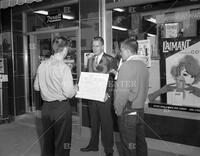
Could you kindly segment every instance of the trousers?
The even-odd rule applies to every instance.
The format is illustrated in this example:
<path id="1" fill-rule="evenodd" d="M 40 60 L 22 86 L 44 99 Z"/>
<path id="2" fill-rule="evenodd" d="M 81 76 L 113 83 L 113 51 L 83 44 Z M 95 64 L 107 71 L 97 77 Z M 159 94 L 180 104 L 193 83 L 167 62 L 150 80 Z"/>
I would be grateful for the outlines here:
<path id="1" fill-rule="evenodd" d="M 71 108 L 70 104 L 68 100 L 64 100 L 66 101 L 58 101 L 48 102 L 44 101 L 44 103 L 42 107 L 42 114 L 43 138 L 44 142 L 43 140 L 42 156 L 69 156 L 70 154 L 71 143 L 72 123 L 72 117 Z"/>
<path id="2" fill-rule="evenodd" d="M 132 112 L 135 112 L 131 115 L 128 115 L 128 113 L 123 113 L 118 119 L 118 123 L 120 135 L 121 144 L 123 155 L 124 156 L 147 156 L 147 144 L 145 139 L 144 122 L 144 110 L 142 109 L 133 109 Z"/>
<path id="3" fill-rule="evenodd" d="M 105 153 L 113 153 L 113 146 L 114 142 L 113 133 L 113 122 L 111 104 L 111 99 L 109 98 L 105 103 L 96 101 L 91 101 L 91 103 L 89 105 L 89 110 L 91 121 L 91 136 L 89 144 L 89 146 L 94 148 L 98 148 L 99 142 L 99 132 L 101 127 L 101 138 Z"/>

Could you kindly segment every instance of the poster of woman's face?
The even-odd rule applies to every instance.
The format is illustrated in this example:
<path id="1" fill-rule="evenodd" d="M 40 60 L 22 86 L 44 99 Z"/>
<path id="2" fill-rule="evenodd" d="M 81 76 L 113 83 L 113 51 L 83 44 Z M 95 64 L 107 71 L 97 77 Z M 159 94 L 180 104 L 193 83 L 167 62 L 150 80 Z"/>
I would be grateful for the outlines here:
<path id="1" fill-rule="evenodd" d="M 184 78 L 186 84 L 191 84 L 189 85 L 196 84 L 200 81 L 200 66 L 198 60 L 193 57 L 194 56 L 189 55 L 185 55 L 178 63 L 178 65 L 172 66 L 171 71 L 171 73 L 174 79 L 178 78 L 180 76 Z"/>
<path id="2" fill-rule="evenodd" d="M 187 90 L 188 86 L 194 86 L 200 88 L 200 54 L 198 53 L 189 53 L 193 50 L 195 51 L 200 46 L 200 42 L 197 43 L 189 47 L 166 58 L 166 78 L 167 84 L 171 83 L 175 83 L 176 89 L 172 92 L 168 92 L 167 95 L 167 104 L 186 106 L 200 107 L 199 100 L 200 102 L 200 97 L 197 96 L 191 93 Z M 178 88 L 178 83 L 179 85 L 181 81 L 183 88 L 181 89 Z"/>

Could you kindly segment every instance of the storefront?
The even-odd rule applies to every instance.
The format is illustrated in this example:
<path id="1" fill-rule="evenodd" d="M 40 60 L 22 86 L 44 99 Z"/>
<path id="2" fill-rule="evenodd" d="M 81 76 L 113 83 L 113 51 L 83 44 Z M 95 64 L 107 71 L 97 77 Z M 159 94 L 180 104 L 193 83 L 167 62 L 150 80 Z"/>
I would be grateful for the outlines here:
<path id="1" fill-rule="evenodd" d="M 80 1 L 76 0 L 56 0 L 58 1 L 50 0 L 36 0 L 31 3 L 25 3 L 16 4 L 16 6 L 11 5 L 10 1 L 5 5 L 6 1 L 0 1 L 1 6 L 0 15 L 0 51 L 1 57 L 7 59 L 8 65 L 8 101 L 5 105 L 9 105 L 8 111 L 11 118 L 15 118 L 26 113 L 41 109 L 42 102 L 38 92 L 33 91 L 33 83 L 37 67 L 42 60 L 51 55 L 51 43 L 54 37 L 61 35 L 70 38 L 72 41 L 72 45 L 73 49 L 64 61 L 72 66 L 72 72 L 75 84 L 82 69 L 85 70 L 84 59 L 84 54 L 90 52 L 91 52 L 91 41 L 94 36 L 101 36 L 102 28 L 102 16 L 100 12 L 102 11 L 102 1 L 84 0 Z M 81 100 L 73 98 L 71 101 L 73 109 L 73 113 L 79 125 L 81 125 L 82 113 L 82 104 Z M 90 3 L 93 7 L 88 8 L 87 2 Z"/>
<path id="2" fill-rule="evenodd" d="M 129 37 L 136 37 L 139 41 L 139 53 L 147 58 L 148 62 L 148 66 L 150 73 L 150 79 L 149 94 L 150 94 L 158 90 L 166 84 L 170 84 L 172 90 L 171 90 L 152 101 L 146 103 L 145 108 L 145 119 L 147 139 L 150 148 L 172 152 L 185 155 L 198 155 L 200 149 L 199 134 L 200 126 L 200 96 L 196 93 L 200 87 L 199 77 L 200 71 L 199 49 L 200 37 L 199 31 L 200 9 L 200 3 L 197 1 L 183 0 L 185 1 L 166 1 L 158 2 L 154 1 L 146 3 L 141 1 L 134 2 L 123 0 L 119 1 L 113 2 L 107 2 L 106 7 L 106 15 L 107 19 L 106 30 L 110 33 L 106 36 L 107 42 L 107 50 L 112 51 L 114 56 L 118 54 L 120 42 Z M 191 92 L 190 87 L 196 88 L 195 92 Z"/>
<path id="3" fill-rule="evenodd" d="M 44 59 L 51 53 L 51 43 L 53 38 L 57 35 L 63 35 L 72 39 L 73 50 L 70 56 L 65 61 L 73 65 L 72 72 L 73 70 L 74 82 L 78 79 L 80 72 L 86 69 L 87 54 L 91 52 L 91 41 L 93 37 L 99 35 L 104 37 L 105 41 L 106 52 L 115 57 L 119 51 L 119 43 L 129 37 L 134 37 L 140 40 L 140 54 L 147 57 L 149 70 L 151 75 L 150 80 L 149 94 L 159 89 L 166 84 L 172 84 L 175 90 L 167 93 L 150 102 L 145 105 L 145 117 L 146 131 L 149 148 L 157 149 L 187 155 L 194 155 L 200 152 L 200 141 L 199 143 L 200 133 L 200 98 L 182 87 L 180 92 L 176 92 L 176 71 L 184 64 L 188 63 L 191 67 L 185 67 L 185 71 L 183 81 L 186 87 L 191 86 L 199 88 L 199 75 L 200 71 L 199 62 L 200 21 L 200 2 L 193 0 L 172 1 L 160 0 L 143 0 L 139 1 L 123 0 L 67 0 L 43 0 L 29 4 L 25 4 L 0 10 L 0 56 L 7 59 L 8 71 L 8 98 L 9 112 L 14 117 L 25 113 L 40 109 L 41 105 L 41 101 L 37 92 L 33 91 L 33 82 L 37 66 Z M 74 113 L 78 118 L 79 125 L 82 126 L 81 131 L 82 135 L 89 135 L 89 129 L 90 123 L 87 100 L 82 100 L 72 99 Z M 115 121 L 115 129 L 117 132 L 117 126 Z M 186 77 L 188 74 L 190 78 Z"/>

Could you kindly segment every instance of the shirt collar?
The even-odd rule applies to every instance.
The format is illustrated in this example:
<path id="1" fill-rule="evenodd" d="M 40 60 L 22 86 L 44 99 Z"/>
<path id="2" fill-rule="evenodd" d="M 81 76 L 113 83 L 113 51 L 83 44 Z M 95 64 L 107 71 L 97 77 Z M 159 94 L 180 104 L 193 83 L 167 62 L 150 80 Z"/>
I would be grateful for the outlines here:
<path id="1" fill-rule="evenodd" d="M 138 55 L 133 55 L 129 57 L 126 61 L 133 60 L 137 60 L 138 59 Z"/>
<path id="2" fill-rule="evenodd" d="M 98 63 L 99 63 L 104 53 L 103 51 L 100 55 L 96 55 L 98 56 Z"/>
<path id="3" fill-rule="evenodd" d="M 50 57 L 53 59 L 59 60 L 63 60 L 63 58 L 60 53 L 56 53 Z"/>

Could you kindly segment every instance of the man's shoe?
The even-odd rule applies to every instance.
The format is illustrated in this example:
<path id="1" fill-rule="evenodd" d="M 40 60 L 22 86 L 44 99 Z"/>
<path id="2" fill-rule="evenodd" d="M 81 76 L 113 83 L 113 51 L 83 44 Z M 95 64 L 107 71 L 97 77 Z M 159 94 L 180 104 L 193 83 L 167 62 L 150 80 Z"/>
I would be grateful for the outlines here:
<path id="1" fill-rule="evenodd" d="M 95 148 L 87 146 L 87 147 L 79 149 L 81 150 L 79 151 L 85 152 L 94 151 L 98 151 L 98 148 Z"/>
<path id="2" fill-rule="evenodd" d="M 113 156 L 113 153 L 107 153 L 106 156 Z"/>

